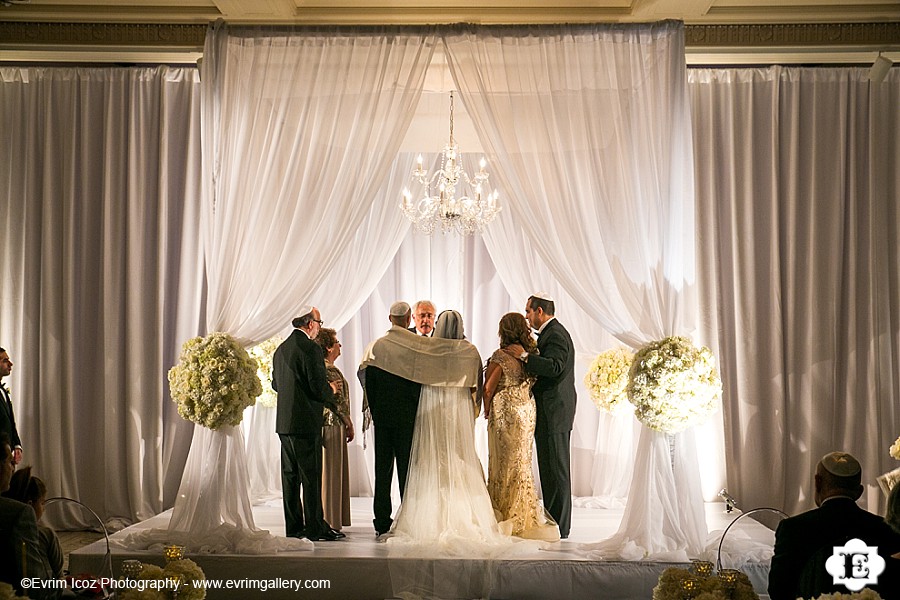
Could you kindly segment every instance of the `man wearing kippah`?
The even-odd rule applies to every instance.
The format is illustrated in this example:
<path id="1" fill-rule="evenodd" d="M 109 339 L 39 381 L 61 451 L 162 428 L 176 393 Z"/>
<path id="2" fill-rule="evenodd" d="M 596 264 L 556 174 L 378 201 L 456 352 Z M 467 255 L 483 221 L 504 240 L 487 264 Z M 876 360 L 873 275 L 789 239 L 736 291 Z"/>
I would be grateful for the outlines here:
<path id="1" fill-rule="evenodd" d="M 834 548 L 843 546 L 851 539 L 861 539 L 868 547 L 877 547 L 878 554 L 889 563 L 896 562 L 888 558 L 900 549 L 900 536 L 887 525 L 882 518 L 860 508 L 855 502 L 863 493 L 861 465 L 853 456 L 844 452 L 830 452 L 817 463 L 814 481 L 817 508 L 782 521 L 777 528 L 775 546 L 769 574 L 768 592 L 771 600 L 789 600 L 814 598 L 825 593 L 841 592 L 848 593 L 848 588 L 841 584 L 835 585 L 833 575 L 826 570 L 826 560 L 834 554 Z M 869 585 L 873 589 L 880 592 L 883 598 L 897 598 L 896 589 L 892 590 L 895 574 L 891 572 L 894 566 L 890 564 L 878 579 L 880 585 Z"/>
<path id="2" fill-rule="evenodd" d="M 519 343 L 508 346 L 503 350 L 521 360 L 525 371 L 538 378 L 532 390 L 537 410 L 535 433 L 535 445 L 542 491 L 545 507 L 558 525 L 561 538 L 566 540 L 570 531 L 572 506 L 570 466 L 570 439 L 576 410 L 576 394 L 574 380 L 574 366 L 575 350 L 570 334 L 555 317 L 555 303 L 548 294 L 538 293 L 529 297 L 526 303 L 526 319 L 538 335 L 537 352 L 530 355 Z"/>
<path id="3" fill-rule="evenodd" d="M 358 373 L 372 417 L 375 430 L 375 477 L 373 507 L 374 518 L 373 523 L 377 536 L 387 533 L 393 524 L 392 513 L 391 489 L 395 462 L 401 499 L 405 490 L 421 385 L 405 377 L 403 369 L 410 361 L 410 354 L 402 341 L 403 336 L 415 339 L 415 334 L 407 329 L 410 323 L 411 311 L 409 303 L 398 301 L 391 305 L 389 313 L 390 328 L 386 335 L 372 343 L 366 350 Z M 402 339 L 397 343 L 393 343 L 398 336 Z"/>
<path id="4" fill-rule="evenodd" d="M 327 406 L 337 413 L 339 409 L 333 396 L 341 390 L 340 382 L 328 383 L 322 348 L 314 341 L 323 323 L 318 309 L 306 304 L 299 309 L 300 316 L 292 320 L 294 331 L 276 350 L 273 356 L 272 388 L 277 392 L 276 429 L 281 445 L 283 507 L 285 518 L 285 530 L 288 537 L 305 537 L 312 541 L 332 541 L 346 536 L 335 530 L 325 521 L 321 495 L 322 477 L 322 443 L 323 407 Z"/>

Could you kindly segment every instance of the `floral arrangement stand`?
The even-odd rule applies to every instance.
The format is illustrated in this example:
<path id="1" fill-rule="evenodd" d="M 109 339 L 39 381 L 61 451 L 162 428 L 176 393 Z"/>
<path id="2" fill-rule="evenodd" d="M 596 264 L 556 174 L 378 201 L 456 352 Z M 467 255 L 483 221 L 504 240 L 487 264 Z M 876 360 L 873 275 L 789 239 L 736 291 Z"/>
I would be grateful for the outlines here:
<path id="1" fill-rule="evenodd" d="M 703 553 L 707 532 L 695 440 L 691 427 L 707 418 L 717 408 L 721 393 L 721 385 L 710 349 L 695 346 L 686 338 L 673 336 L 645 345 L 634 355 L 628 376 L 627 395 L 642 426 L 636 452 L 634 468 L 625 511 L 617 533 L 607 540 L 581 546 L 593 558 L 617 558 L 627 560 L 654 559 L 684 561 Z"/>
<path id="2" fill-rule="evenodd" d="M 257 372 L 258 364 L 233 336 L 219 332 L 185 341 L 179 361 L 169 372 L 170 391 L 180 415 L 196 424 L 188 457 L 167 530 L 150 530 L 128 536 L 124 544 L 129 548 L 151 548 L 173 543 L 186 546 L 191 552 L 260 554 L 289 550 L 312 549 L 311 541 L 277 537 L 255 527 L 249 493 L 249 480 L 243 436 L 238 427 L 248 406 L 252 405 L 263 390 Z"/>

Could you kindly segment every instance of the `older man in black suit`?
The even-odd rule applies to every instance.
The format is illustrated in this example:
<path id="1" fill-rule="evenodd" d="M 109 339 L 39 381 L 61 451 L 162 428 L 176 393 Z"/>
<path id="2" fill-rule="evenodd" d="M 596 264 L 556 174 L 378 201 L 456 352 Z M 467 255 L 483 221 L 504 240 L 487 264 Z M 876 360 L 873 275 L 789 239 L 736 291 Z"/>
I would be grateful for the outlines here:
<path id="1" fill-rule="evenodd" d="M 47 585 L 34 585 L 29 589 L 23 589 L 22 579 L 31 578 L 46 580 L 53 579 L 53 574 L 39 538 L 35 513 L 29 505 L 4 497 L 0 497 L 0 581 L 8 583 L 20 592 L 27 592 L 28 596 L 37 600 L 59 598 L 60 591 Z M 0 435 L 0 492 L 8 491 L 15 468 L 9 436 L 3 431 Z"/>
<path id="2" fill-rule="evenodd" d="M 392 511 L 391 490 L 395 462 L 401 499 L 405 489 L 421 385 L 395 373 L 409 358 L 404 352 L 384 342 L 385 338 L 411 335 L 407 329 L 411 318 L 411 309 L 407 303 L 400 301 L 390 307 L 389 319 L 392 325 L 388 333 L 367 348 L 359 372 L 359 378 L 365 391 L 375 428 L 375 484 L 373 506 L 374 518 L 373 523 L 377 536 L 388 532 L 392 524 Z"/>
<path id="3" fill-rule="evenodd" d="M 339 390 L 340 382 L 328 383 L 322 348 L 314 341 L 323 322 L 317 308 L 308 306 L 301 309 L 301 316 L 293 320 L 294 331 L 276 350 L 273 357 L 273 374 L 272 385 L 277 394 L 276 429 L 281 442 L 282 487 L 286 534 L 290 537 L 305 537 L 314 541 L 322 540 L 331 541 L 345 536 L 331 528 L 324 519 L 321 493 L 323 448 L 322 441 L 323 409 L 326 405 L 337 414 L 338 408 L 333 396 Z"/>
<path id="4" fill-rule="evenodd" d="M 833 452 L 824 456 L 817 465 L 814 481 L 817 508 L 781 521 L 776 531 L 774 552 L 769 573 L 768 593 L 772 600 L 793 600 L 797 598 L 815 598 L 822 594 L 840 591 L 847 593 L 848 587 L 834 584 L 834 576 L 827 571 L 825 561 L 834 554 L 834 547 L 842 547 L 851 539 L 861 539 L 868 547 L 877 547 L 878 554 L 887 562 L 888 569 L 879 576 L 879 585 L 868 585 L 873 589 L 880 592 L 883 598 L 899 598 L 894 563 L 889 557 L 900 549 L 900 536 L 887 525 L 882 518 L 860 508 L 856 503 L 863 491 L 860 463 L 851 455 L 844 452 Z"/>
<path id="5" fill-rule="evenodd" d="M 518 344 L 509 346 L 504 350 L 523 361 L 525 371 L 538 377 L 533 389 L 537 411 L 535 439 L 541 485 L 545 507 L 558 524 L 561 538 L 566 539 L 570 533 L 572 507 L 570 465 L 570 439 L 574 421 L 576 402 L 574 375 L 575 350 L 571 337 L 566 329 L 555 317 L 555 302 L 545 294 L 535 294 L 528 298 L 525 314 L 530 326 L 538 332 L 537 353 L 529 354 Z"/>

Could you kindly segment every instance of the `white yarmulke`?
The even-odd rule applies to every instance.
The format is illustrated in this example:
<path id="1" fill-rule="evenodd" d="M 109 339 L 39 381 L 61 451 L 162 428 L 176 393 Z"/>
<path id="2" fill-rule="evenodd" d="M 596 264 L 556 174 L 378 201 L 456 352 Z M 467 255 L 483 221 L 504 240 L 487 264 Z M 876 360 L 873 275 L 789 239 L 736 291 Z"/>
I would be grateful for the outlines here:
<path id="1" fill-rule="evenodd" d="M 401 317 L 406 315 L 411 312 L 410 306 L 408 303 L 401 301 L 397 301 L 392 304 L 390 308 L 390 316 Z"/>
<path id="2" fill-rule="evenodd" d="M 840 477 L 848 477 L 856 475 L 861 472 L 861 466 L 857 459 L 848 453 L 836 451 L 825 455 L 820 461 L 826 471 Z"/>
<path id="3" fill-rule="evenodd" d="M 532 294 L 532 296 L 538 299 L 547 301 L 552 302 L 554 302 L 554 300 L 550 295 L 549 293 L 545 292 L 537 292 Z"/>
<path id="4" fill-rule="evenodd" d="M 304 304 L 298 308 L 298 312 L 296 314 L 297 317 L 302 317 L 312 312 L 314 308 L 312 305 Z"/>

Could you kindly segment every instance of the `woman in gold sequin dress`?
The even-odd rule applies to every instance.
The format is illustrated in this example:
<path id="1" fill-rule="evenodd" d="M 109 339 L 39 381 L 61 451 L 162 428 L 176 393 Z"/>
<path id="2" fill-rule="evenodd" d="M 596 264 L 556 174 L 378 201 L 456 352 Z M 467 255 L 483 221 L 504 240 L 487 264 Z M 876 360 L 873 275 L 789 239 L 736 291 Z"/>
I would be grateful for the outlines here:
<path id="1" fill-rule="evenodd" d="M 484 410 L 488 423 L 489 463 L 488 490 L 502 530 L 523 538 L 554 541 L 560 538 L 558 527 L 537 498 L 532 468 L 532 449 L 536 419 L 535 401 L 530 391 L 535 379 L 524 372 L 521 362 L 502 350 L 509 345 L 520 344 L 529 352 L 536 352 L 536 346 L 525 317 L 518 313 L 508 313 L 501 318 L 499 326 L 500 347 L 489 359 L 485 376 L 484 399 Z"/>

